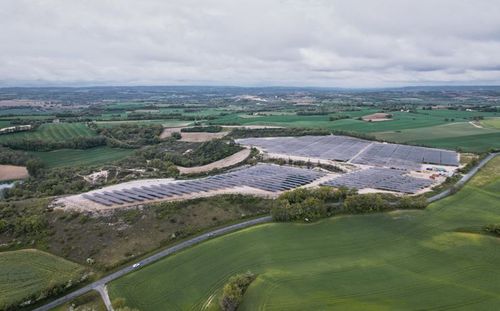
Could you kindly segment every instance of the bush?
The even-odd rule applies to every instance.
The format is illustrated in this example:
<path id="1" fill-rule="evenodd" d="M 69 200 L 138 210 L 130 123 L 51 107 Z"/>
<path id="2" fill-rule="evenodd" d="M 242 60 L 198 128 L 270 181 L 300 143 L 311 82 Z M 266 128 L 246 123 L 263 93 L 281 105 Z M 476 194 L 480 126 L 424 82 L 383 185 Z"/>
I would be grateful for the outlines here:
<path id="1" fill-rule="evenodd" d="M 44 163 L 41 160 L 37 159 L 31 159 L 26 162 L 26 167 L 28 171 L 28 172 L 31 176 L 35 176 L 35 177 L 40 175 L 44 167 Z"/>
<path id="2" fill-rule="evenodd" d="M 222 127 L 217 125 L 211 125 L 209 126 L 196 126 L 187 128 L 183 128 L 182 127 L 181 132 L 205 132 L 214 133 L 222 131 Z"/>
<path id="3" fill-rule="evenodd" d="M 164 160 L 173 162 L 174 164 L 186 167 L 189 167 L 203 165 L 225 158 L 243 149 L 232 141 L 229 142 L 222 139 L 215 139 L 201 144 L 190 152 L 185 154 L 173 153 L 167 153 L 163 155 Z"/>
<path id="4" fill-rule="evenodd" d="M 428 203 L 425 197 L 422 196 L 418 197 L 402 196 L 395 206 L 399 209 L 423 209 L 427 207 Z"/>
<path id="5" fill-rule="evenodd" d="M 182 137 L 180 133 L 178 132 L 172 132 L 171 135 L 172 138 L 176 140 L 180 140 Z"/>
<path id="6" fill-rule="evenodd" d="M 247 273 L 234 276 L 229 279 L 228 283 L 224 286 L 222 296 L 220 302 L 220 306 L 223 311 L 235 311 L 241 302 L 242 302 L 243 296 L 250 284 L 255 280 L 256 276 L 251 272 L 247 272 Z"/>
<path id="7" fill-rule="evenodd" d="M 33 159 L 34 158 L 25 152 L 19 151 L 18 151 L 7 148 L 5 148 L 0 146 L 0 164 L 22 165 L 26 165 L 27 161 L 31 159 Z"/>
<path id="8" fill-rule="evenodd" d="M 500 237 L 500 224 L 490 224 L 483 227 L 483 231 L 489 234 L 491 234 Z"/>
<path id="9" fill-rule="evenodd" d="M 279 196 L 271 210 L 271 215 L 274 221 L 280 221 L 282 222 L 303 220 L 312 221 L 329 216 L 331 213 L 331 208 L 334 206 L 328 206 L 328 203 L 339 202 L 347 197 L 347 195 L 355 193 L 346 188 L 336 189 L 329 187 L 319 187 L 321 188 L 312 189 L 300 188 L 290 191 L 284 193 Z"/>
<path id="10" fill-rule="evenodd" d="M 163 130 L 162 125 L 148 125 L 126 124 L 121 124 L 121 125 L 108 128 L 97 128 L 98 133 L 108 138 L 108 143 L 111 147 L 134 148 L 146 145 L 156 144 L 160 142 L 160 138 L 159 137 Z"/>
<path id="11" fill-rule="evenodd" d="M 364 194 L 349 196 L 345 199 L 344 204 L 344 210 L 351 213 L 356 214 L 370 212 L 375 212 L 388 210 L 392 208 L 385 201 L 380 194 L 373 193 L 375 194 Z"/>

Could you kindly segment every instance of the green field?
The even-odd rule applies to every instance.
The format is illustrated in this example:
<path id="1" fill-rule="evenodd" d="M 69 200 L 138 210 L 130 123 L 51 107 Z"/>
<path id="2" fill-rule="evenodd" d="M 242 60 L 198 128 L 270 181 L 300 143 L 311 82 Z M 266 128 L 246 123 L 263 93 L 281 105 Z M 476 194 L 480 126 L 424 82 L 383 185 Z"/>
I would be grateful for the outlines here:
<path id="1" fill-rule="evenodd" d="M 499 129 L 500 131 L 500 117 L 495 117 L 497 118 L 488 118 L 484 120 L 481 121 L 481 125 L 488 128 L 492 128 Z"/>
<path id="2" fill-rule="evenodd" d="M 72 279 L 74 283 L 81 275 L 84 271 L 83 267 L 77 264 L 38 250 L 27 249 L 18 251 L 0 252 L 0 310 L 12 303 L 22 302 L 22 300 L 32 295 L 37 295 L 53 286 L 65 284 Z"/>
<path id="3" fill-rule="evenodd" d="M 9 127 L 10 125 L 10 121 L 8 120 L 0 120 L 0 129 L 2 128 Z"/>
<path id="4" fill-rule="evenodd" d="M 122 121 L 97 121 L 95 122 L 98 126 L 103 128 L 106 127 L 111 127 L 123 124 L 135 124 L 142 125 L 147 124 L 145 125 L 157 124 L 162 125 L 165 127 L 173 127 L 186 126 L 190 124 L 192 122 L 187 121 L 177 120 L 124 120 Z"/>
<path id="5" fill-rule="evenodd" d="M 489 118 L 497 115 L 494 113 L 485 113 L 461 111 L 449 110 L 418 110 L 418 113 L 400 112 L 391 112 L 394 120 L 381 122 L 368 122 L 356 119 L 359 117 L 377 112 L 377 110 L 371 109 L 366 109 L 358 111 L 348 111 L 341 113 L 344 115 L 349 115 L 351 119 L 346 119 L 334 121 L 329 121 L 330 115 L 322 115 L 313 116 L 291 115 L 251 116 L 243 116 L 236 114 L 227 115 L 217 119 L 212 123 L 223 124 L 254 125 L 272 125 L 290 127 L 317 127 L 366 133 L 402 130 L 407 129 L 422 128 L 454 122 L 462 122 L 470 120 L 471 117 L 481 115 Z M 336 114 L 331 114 L 332 117 Z"/>
<path id="6" fill-rule="evenodd" d="M 55 124 L 49 123 L 51 124 L 43 124 L 38 128 L 34 131 L 30 131 L 14 133 L 10 134 L 0 135 L 0 143 L 4 142 L 20 140 L 25 139 L 29 139 L 47 141 L 61 141 L 68 140 L 80 137 L 87 137 L 94 136 L 95 132 L 82 123 L 65 123 Z"/>
<path id="7" fill-rule="evenodd" d="M 500 148 L 500 131 L 492 128 L 479 128 L 472 125 L 468 122 L 460 122 L 422 128 L 410 129 L 395 131 L 390 131 L 375 133 L 377 138 L 400 143 L 422 144 L 434 147 L 447 148 L 460 148 L 465 151 L 476 152 L 487 151 L 491 148 Z"/>
<path id="8" fill-rule="evenodd" d="M 105 147 L 98 147 L 84 150 L 76 149 L 61 149 L 53 151 L 43 152 L 27 152 L 30 154 L 41 159 L 45 164 L 47 168 L 51 168 L 69 166 L 81 166 L 103 164 L 124 158 L 132 154 L 135 150 L 131 149 L 124 149 Z"/>
<path id="9" fill-rule="evenodd" d="M 110 284 L 111 297 L 124 297 L 130 306 L 145 310 L 216 310 L 221 288 L 230 276 L 249 270 L 259 275 L 245 294 L 243 303 L 238 310 L 413 310 L 496 310 L 500 304 L 500 238 L 472 233 L 485 224 L 500 222 L 500 156 L 492 161 L 457 194 L 435 203 L 423 211 L 400 211 L 367 215 L 334 217 L 314 224 L 264 224 L 206 242 L 130 274 Z"/>

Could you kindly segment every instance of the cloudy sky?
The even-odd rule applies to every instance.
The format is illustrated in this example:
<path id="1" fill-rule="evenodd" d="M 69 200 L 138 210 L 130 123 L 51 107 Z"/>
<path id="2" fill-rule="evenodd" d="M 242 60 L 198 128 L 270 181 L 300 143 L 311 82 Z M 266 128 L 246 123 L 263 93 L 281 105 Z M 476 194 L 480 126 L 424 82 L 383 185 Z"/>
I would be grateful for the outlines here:
<path id="1" fill-rule="evenodd" d="M 0 0 L 0 85 L 56 84 L 111 85 L 148 85 L 195 84 L 256 86 L 261 85 L 355 87 L 450 84 L 500 84 L 500 0 L 233 0 L 19 0 Z"/>

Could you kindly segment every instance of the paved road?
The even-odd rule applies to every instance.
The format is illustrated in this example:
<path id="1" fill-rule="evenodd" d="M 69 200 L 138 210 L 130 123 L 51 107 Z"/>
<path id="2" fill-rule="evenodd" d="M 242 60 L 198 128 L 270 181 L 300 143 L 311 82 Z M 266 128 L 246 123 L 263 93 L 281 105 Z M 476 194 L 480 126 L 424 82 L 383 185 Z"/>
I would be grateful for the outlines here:
<path id="1" fill-rule="evenodd" d="M 102 278 L 97 281 L 70 293 L 34 310 L 43 311 L 49 310 L 67 302 L 92 290 L 96 290 L 99 291 L 106 284 L 131 272 L 141 267 L 152 263 L 179 251 L 217 236 L 258 224 L 269 222 L 273 219 L 269 216 L 259 218 L 250 220 L 211 231 L 180 243 L 150 256 L 136 263 L 136 264 L 125 267 L 113 273 Z M 139 263 L 139 267 L 135 265 Z"/>
<path id="2" fill-rule="evenodd" d="M 67 302 L 92 290 L 96 290 L 100 292 L 106 284 L 127 274 L 141 267 L 152 263 L 179 251 L 219 235 L 221 235 L 244 228 L 252 226 L 257 224 L 269 222 L 273 219 L 269 216 L 259 218 L 232 225 L 212 231 L 185 241 L 155 254 L 139 262 L 138 261 L 139 266 L 130 265 L 102 278 L 97 281 L 68 294 L 49 303 L 34 310 L 37 311 L 45 311 Z M 500 153 L 494 153 L 489 155 L 468 173 L 461 178 L 456 184 L 460 186 L 464 184 L 474 176 L 483 166 Z M 427 202 L 431 203 L 447 196 L 452 192 L 449 189 L 441 193 L 429 198 Z"/>

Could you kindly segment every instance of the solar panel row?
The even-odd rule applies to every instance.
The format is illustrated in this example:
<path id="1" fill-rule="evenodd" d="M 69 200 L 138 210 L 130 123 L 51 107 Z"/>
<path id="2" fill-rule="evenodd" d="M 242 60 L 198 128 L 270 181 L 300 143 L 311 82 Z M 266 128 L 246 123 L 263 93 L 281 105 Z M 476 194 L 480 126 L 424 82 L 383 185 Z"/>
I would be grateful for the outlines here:
<path id="1" fill-rule="evenodd" d="M 259 164 L 257 165 L 236 170 L 223 174 L 200 179 L 167 183 L 160 183 L 146 186 L 136 187 L 110 191 L 111 190 L 103 190 L 81 195 L 86 199 L 105 206 L 120 205 L 134 203 L 138 203 L 149 200 L 163 199 L 172 197 L 224 189 L 232 188 L 240 186 L 246 186 L 271 192 L 277 192 L 292 189 L 309 183 L 326 174 L 322 172 L 306 169 L 268 164 Z"/>
<path id="2" fill-rule="evenodd" d="M 353 172 L 338 177 L 328 181 L 322 185 L 338 187 L 342 186 L 359 189 L 369 188 L 392 191 L 406 193 L 415 193 L 424 188 L 432 185 L 432 181 L 426 179 L 413 177 L 408 175 L 403 171 L 399 170 L 384 168 L 372 168 Z"/>

